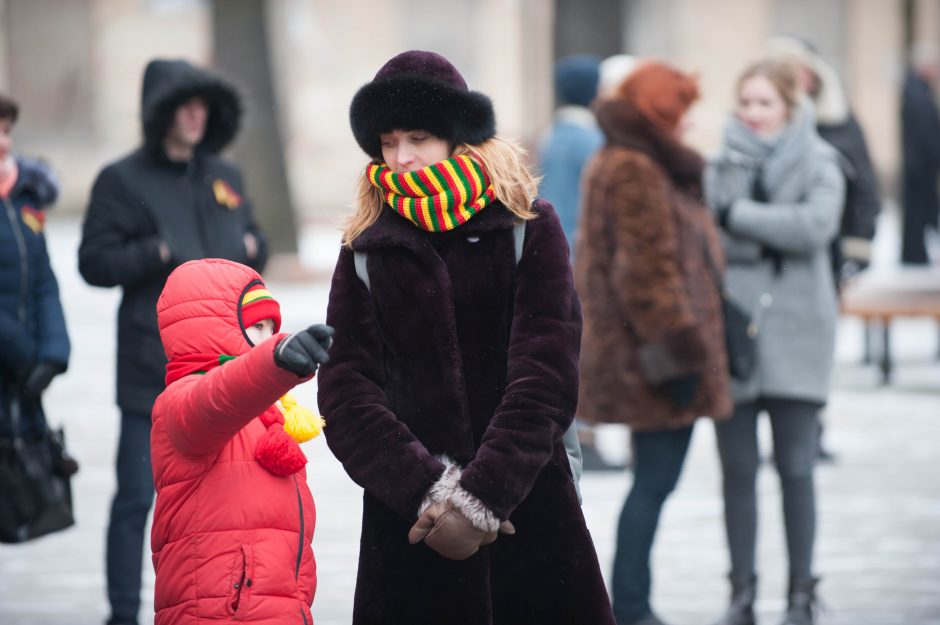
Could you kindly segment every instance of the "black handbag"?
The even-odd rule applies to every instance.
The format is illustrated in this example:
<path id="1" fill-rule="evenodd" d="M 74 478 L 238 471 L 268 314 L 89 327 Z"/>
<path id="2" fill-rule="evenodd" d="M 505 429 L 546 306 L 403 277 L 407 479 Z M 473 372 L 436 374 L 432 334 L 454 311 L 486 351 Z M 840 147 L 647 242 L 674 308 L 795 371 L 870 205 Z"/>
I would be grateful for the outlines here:
<path id="1" fill-rule="evenodd" d="M 67 528 L 74 524 L 70 478 L 78 469 L 78 463 L 65 452 L 64 432 L 61 428 L 54 431 L 50 429 L 40 408 L 42 427 L 40 434 L 29 438 L 23 436 L 20 428 L 21 408 L 18 398 L 14 398 L 8 407 L 12 436 L 8 438 L 0 438 L 0 543 L 19 543 Z"/>
<path id="2" fill-rule="evenodd" d="M 749 314 L 740 307 L 729 295 L 726 290 L 721 288 L 721 297 L 725 328 L 725 341 L 730 375 L 742 381 L 750 378 L 756 366 L 756 343 L 758 331 L 756 326 Z"/>
<path id="3" fill-rule="evenodd" d="M 725 286 L 723 278 L 709 251 L 705 240 L 704 252 L 720 296 L 724 321 L 725 337 L 725 344 L 730 374 L 734 379 L 745 380 L 749 379 L 755 370 L 757 358 L 757 344 L 758 328 L 748 312 L 732 299 Z"/>

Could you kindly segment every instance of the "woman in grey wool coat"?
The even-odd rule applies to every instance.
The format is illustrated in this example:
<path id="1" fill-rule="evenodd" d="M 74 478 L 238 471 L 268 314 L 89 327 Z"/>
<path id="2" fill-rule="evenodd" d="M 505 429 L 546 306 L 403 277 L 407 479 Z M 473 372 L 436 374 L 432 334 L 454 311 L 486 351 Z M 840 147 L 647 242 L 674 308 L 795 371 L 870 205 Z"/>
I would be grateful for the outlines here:
<path id="1" fill-rule="evenodd" d="M 735 410 L 731 420 L 715 425 L 722 466 L 726 529 L 731 559 L 732 605 L 718 625 L 750 625 L 754 624 L 756 520 L 756 477 L 758 465 L 757 416 L 766 410 L 773 430 L 775 464 L 781 480 L 790 576 L 787 611 L 783 625 L 813 624 L 817 578 L 811 572 L 815 530 L 815 498 L 813 475 L 816 446 L 816 413 L 826 401 L 833 358 L 837 304 L 827 247 L 838 229 L 844 197 L 844 183 L 835 151 L 818 137 L 811 105 L 799 96 L 796 68 L 782 61 L 762 61 L 749 67 L 737 81 L 737 108 L 726 127 L 722 148 L 706 171 L 706 196 L 719 221 L 727 260 L 726 285 L 732 299 L 749 312 L 758 329 L 756 366 L 748 378 L 731 381 Z"/>

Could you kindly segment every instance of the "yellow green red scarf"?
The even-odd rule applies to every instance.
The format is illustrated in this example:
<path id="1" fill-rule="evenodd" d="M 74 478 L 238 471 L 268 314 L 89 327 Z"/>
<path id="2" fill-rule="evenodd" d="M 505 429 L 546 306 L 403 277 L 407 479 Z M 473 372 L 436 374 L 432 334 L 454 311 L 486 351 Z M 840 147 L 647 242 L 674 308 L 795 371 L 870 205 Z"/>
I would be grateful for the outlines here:
<path id="1" fill-rule="evenodd" d="M 466 155 L 459 155 L 413 172 L 393 173 L 386 164 L 371 163 L 367 169 L 367 175 L 372 185 L 381 190 L 387 203 L 397 212 L 420 228 L 432 232 L 451 231 L 466 222 L 495 199 L 495 192 L 489 177 L 481 163 Z"/>

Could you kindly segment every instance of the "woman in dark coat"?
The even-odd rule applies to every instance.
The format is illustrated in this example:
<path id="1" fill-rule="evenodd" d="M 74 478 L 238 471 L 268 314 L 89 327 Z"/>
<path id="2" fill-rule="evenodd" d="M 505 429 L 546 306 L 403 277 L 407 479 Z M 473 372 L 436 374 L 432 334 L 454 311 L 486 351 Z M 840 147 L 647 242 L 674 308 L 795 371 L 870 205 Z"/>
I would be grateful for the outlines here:
<path id="1" fill-rule="evenodd" d="M 649 558 L 662 505 L 679 478 L 695 420 L 700 416 L 726 417 L 731 411 L 718 282 L 724 259 L 710 212 L 701 202 L 702 157 L 680 143 L 683 117 L 699 94 L 695 80 L 677 70 L 655 61 L 637 67 L 615 92 L 594 105 L 608 144 L 589 162 L 583 181 L 584 197 L 575 266 L 577 287 L 583 301 L 584 319 L 579 416 L 591 422 L 624 423 L 631 427 L 635 449 L 634 482 L 620 517 L 612 583 L 613 608 L 618 623 L 661 624 L 651 610 Z"/>
<path id="2" fill-rule="evenodd" d="M 11 100 L 0 94 L 0 199 L 3 215 L 0 219 L 0 346 L 0 437 L 11 436 L 15 414 L 19 431 L 29 437 L 45 428 L 40 396 L 55 376 L 66 370 L 70 351 L 70 345 L 56 279 L 52 270 L 43 231 L 46 208 L 56 200 L 58 189 L 54 177 L 44 164 L 12 155 L 10 133 L 18 115 L 18 106 Z"/>
<path id="3" fill-rule="evenodd" d="M 580 509 L 562 438 L 572 421 L 577 401 L 581 314 L 570 272 L 566 239 L 551 205 L 534 200 L 536 183 L 522 165 L 522 150 L 495 136 L 495 119 L 490 99 L 468 89 L 463 78 L 445 58 L 431 52 L 409 51 L 392 58 L 353 98 L 350 120 L 358 143 L 372 158 L 361 179 L 358 209 L 346 230 L 331 289 L 327 321 L 337 329 L 330 362 L 320 370 L 319 406 L 329 420 L 326 442 L 354 480 L 365 489 L 359 569 L 353 619 L 355 625 L 613 624 L 613 619 L 591 539 Z M 523 245 L 517 264 L 514 245 Z"/>

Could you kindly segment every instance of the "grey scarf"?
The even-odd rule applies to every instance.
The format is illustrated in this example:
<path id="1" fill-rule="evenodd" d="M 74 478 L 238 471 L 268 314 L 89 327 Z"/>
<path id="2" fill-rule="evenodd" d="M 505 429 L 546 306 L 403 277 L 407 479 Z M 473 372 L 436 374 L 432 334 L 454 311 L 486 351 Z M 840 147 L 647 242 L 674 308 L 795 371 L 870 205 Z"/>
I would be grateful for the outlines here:
<path id="1" fill-rule="evenodd" d="M 812 174 L 815 160 L 814 144 L 818 139 L 812 105 L 804 100 L 798 105 L 791 120 L 780 134 L 769 138 L 759 136 L 743 124 L 736 116 L 732 115 L 726 123 L 722 158 L 761 171 L 761 179 L 771 201 L 797 201 Z"/>

